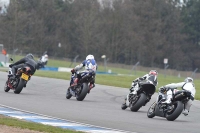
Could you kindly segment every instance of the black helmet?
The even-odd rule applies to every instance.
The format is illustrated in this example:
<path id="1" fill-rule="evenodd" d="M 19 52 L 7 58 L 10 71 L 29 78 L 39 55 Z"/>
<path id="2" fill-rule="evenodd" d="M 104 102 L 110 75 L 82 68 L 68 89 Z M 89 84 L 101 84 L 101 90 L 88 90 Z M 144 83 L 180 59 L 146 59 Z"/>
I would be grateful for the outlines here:
<path id="1" fill-rule="evenodd" d="M 25 56 L 28 58 L 34 59 L 34 56 L 30 53 Z"/>

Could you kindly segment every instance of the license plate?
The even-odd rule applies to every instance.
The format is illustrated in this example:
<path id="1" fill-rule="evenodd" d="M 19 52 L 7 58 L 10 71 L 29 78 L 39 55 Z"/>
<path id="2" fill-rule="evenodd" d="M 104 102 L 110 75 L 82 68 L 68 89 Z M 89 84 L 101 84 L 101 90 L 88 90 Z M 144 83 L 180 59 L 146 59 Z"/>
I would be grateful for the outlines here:
<path id="1" fill-rule="evenodd" d="M 23 73 L 22 72 L 21 78 L 27 81 L 28 80 L 29 76 Z"/>

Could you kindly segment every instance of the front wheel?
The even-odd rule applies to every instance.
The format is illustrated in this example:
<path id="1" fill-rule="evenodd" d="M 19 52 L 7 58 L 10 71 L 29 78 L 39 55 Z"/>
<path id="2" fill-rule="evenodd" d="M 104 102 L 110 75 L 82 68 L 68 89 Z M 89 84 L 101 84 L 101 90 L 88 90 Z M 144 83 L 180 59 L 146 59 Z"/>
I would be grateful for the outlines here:
<path id="1" fill-rule="evenodd" d="M 21 77 L 17 87 L 16 88 L 14 92 L 15 94 L 19 94 L 22 90 L 24 86 L 26 83 L 27 82 L 23 79 Z"/>
<path id="2" fill-rule="evenodd" d="M 82 89 L 81 91 L 76 97 L 77 100 L 80 101 L 84 100 L 84 99 L 86 96 L 89 90 L 88 84 L 87 83 L 83 83 L 82 86 L 81 90 Z"/>
<path id="3" fill-rule="evenodd" d="M 150 118 L 156 117 L 155 116 L 155 112 L 156 102 L 154 102 L 150 107 L 147 113 L 147 117 Z"/>
<path id="4" fill-rule="evenodd" d="M 166 119 L 170 121 L 174 121 L 181 113 L 184 107 L 183 103 L 180 101 L 176 101 L 178 102 L 173 103 L 172 108 L 172 110 L 166 114 Z"/>
<path id="5" fill-rule="evenodd" d="M 137 101 L 136 101 L 130 105 L 131 107 L 130 106 L 131 111 L 137 112 L 144 104 L 145 106 L 145 102 L 147 98 L 147 96 L 143 93 L 141 93 Z"/>
<path id="6" fill-rule="evenodd" d="M 11 89 L 9 88 L 7 83 L 9 82 L 7 80 L 4 87 L 4 91 L 7 92 Z"/>

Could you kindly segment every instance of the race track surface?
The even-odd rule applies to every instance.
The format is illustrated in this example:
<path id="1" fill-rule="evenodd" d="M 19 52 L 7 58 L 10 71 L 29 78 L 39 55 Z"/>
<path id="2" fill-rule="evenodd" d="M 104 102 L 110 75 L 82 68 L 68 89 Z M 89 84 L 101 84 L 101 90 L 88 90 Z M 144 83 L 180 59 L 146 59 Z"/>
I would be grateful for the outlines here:
<path id="1" fill-rule="evenodd" d="M 150 106 L 156 99 L 157 94 L 154 95 L 151 100 L 146 106 L 141 108 L 138 112 L 132 112 L 128 109 L 124 110 L 121 110 L 121 104 L 124 100 L 124 97 L 128 94 L 129 90 L 125 88 L 112 87 L 97 84 L 93 89 L 89 95 L 87 95 L 84 101 L 78 101 L 73 97 L 69 100 L 65 98 L 65 94 L 69 84 L 69 81 L 56 79 L 38 77 L 34 76 L 32 78 L 27 85 L 27 87 L 22 90 L 21 94 L 15 94 L 11 89 L 7 94 L 3 89 L 5 82 L 7 78 L 7 73 L 3 72 L 0 72 L 0 83 L 1 87 L 0 92 L 0 104 L 24 110 L 55 117 L 79 122 L 99 126 L 116 129 L 133 132 L 142 133 L 199 133 L 200 123 L 200 101 L 194 101 L 188 116 L 181 115 L 179 118 L 174 121 L 168 121 L 164 118 L 159 117 L 155 117 L 151 119 L 147 117 L 147 111 Z"/>

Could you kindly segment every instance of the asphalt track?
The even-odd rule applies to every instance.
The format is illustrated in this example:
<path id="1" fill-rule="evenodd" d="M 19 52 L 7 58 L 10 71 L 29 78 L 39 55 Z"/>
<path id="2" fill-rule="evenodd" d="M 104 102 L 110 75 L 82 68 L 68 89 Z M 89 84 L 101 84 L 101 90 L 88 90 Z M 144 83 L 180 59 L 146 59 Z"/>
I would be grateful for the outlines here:
<path id="1" fill-rule="evenodd" d="M 157 94 L 154 95 L 151 100 L 146 106 L 141 108 L 138 112 L 132 112 L 128 109 L 124 110 L 121 110 L 121 104 L 126 94 L 129 92 L 128 89 L 101 85 L 96 85 L 89 95 L 87 95 L 84 101 L 78 101 L 73 97 L 69 100 L 65 98 L 66 90 L 69 84 L 69 81 L 56 79 L 38 77 L 34 76 L 32 78 L 27 85 L 20 94 L 15 94 L 11 89 L 8 93 L 4 92 L 3 88 L 8 74 L 4 72 L 0 72 L 0 85 L 2 86 L 0 90 L 0 104 L 24 110 L 55 117 L 79 122 L 99 126 L 127 131 L 141 133 L 199 133 L 200 123 L 200 101 L 194 101 L 189 114 L 187 117 L 183 115 L 179 116 L 179 118 L 174 121 L 168 121 L 164 118 L 158 117 L 151 118 L 147 118 L 147 111 L 152 102 L 155 101 Z"/>

